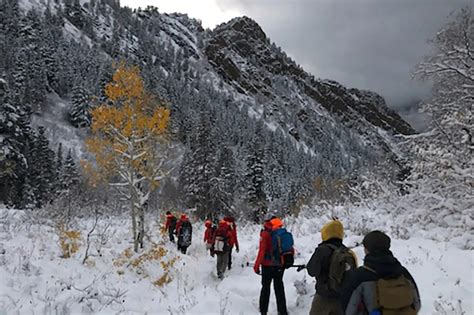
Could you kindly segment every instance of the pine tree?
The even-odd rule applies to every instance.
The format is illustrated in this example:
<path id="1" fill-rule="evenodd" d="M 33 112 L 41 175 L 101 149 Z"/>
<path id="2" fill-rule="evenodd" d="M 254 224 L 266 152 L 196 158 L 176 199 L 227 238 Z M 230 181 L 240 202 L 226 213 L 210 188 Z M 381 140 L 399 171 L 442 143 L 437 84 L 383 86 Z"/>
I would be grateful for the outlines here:
<path id="1" fill-rule="evenodd" d="M 1 199 L 10 204 L 15 200 L 17 192 L 17 186 L 15 181 L 19 177 L 18 170 L 25 166 L 25 159 L 21 151 L 21 144 L 18 140 L 20 137 L 21 131 L 19 125 L 19 120 L 20 116 L 17 107 L 11 103 L 10 94 L 7 82 L 0 78 L 0 185 Z M 16 190 L 13 192 L 10 190 Z"/>
<path id="2" fill-rule="evenodd" d="M 70 114 L 70 120 L 72 124 L 76 127 L 85 127 L 90 126 L 91 122 L 90 106 L 91 102 L 89 93 L 82 87 L 77 86 L 73 89 L 72 96 L 72 108 Z"/>
<path id="3" fill-rule="evenodd" d="M 79 175 L 78 171 L 77 166 L 72 155 L 72 151 L 73 150 L 69 149 L 66 159 L 64 163 L 61 186 L 63 192 L 67 193 L 65 194 L 70 194 L 73 189 L 79 184 Z"/>
<path id="4" fill-rule="evenodd" d="M 229 213 L 232 209 L 234 201 L 235 187 L 236 182 L 235 163 L 232 150 L 225 145 L 220 150 L 215 167 L 214 175 L 210 182 L 210 195 L 212 199 L 212 209 L 217 209 L 225 213 Z"/>
<path id="5" fill-rule="evenodd" d="M 213 143 L 211 124 L 208 115 L 202 113 L 200 122 L 196 127 L 193 133 L 191 144 L 186 152 L 187 155 L 183 162 L 180 174 L 180 185 L 186 199 L 188 206 L 197 207 L 199 216 L 204 216 L 210 211 L 217 210 L 212 208 L 213 199 L 211 196 L 211 180 L 215 171 L 215 150 L 216 146 Z"/>
<path id="6" fill-rule="evenodd" d="M 37 136 L 33 143 L 32 158 L 31 164 L 35 166 L 32 170 L 32 185 L 35 193 L 36 205 L 37 207 L 41 207 L 50 202 L 53 197 L 55 182 L 56 181 L 54 169 L 55 155 L 53 151 L 49 148 L 49 142 L 46 136 L 44 127 L 39 127 Z"/>
<path id="7" fill-rule="evenodd" d="M 247 164 L 247 171 L 245 175 L 247 188 L 246 197 L 247 202 L 253 210 L 253 215 L 255 222 L 261 222 L 261 220 L 267 211 L 267 197 L 264 190 L 264 168 L 265 162 L 263 138 L 263 125 L 260 121 L 257 126 L 256 131 L 248 149 Z"/>

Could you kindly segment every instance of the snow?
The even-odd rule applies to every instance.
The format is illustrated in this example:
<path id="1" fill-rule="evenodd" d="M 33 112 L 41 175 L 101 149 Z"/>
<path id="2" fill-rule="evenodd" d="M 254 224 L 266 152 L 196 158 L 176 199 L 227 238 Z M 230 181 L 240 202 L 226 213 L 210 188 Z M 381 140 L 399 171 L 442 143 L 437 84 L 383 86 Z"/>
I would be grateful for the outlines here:
<path id="1" fill-rule="evenodd" d="M 34 127 L 43 126 L 45 127 L 47 137 L 52 143 L 50 147 L 55 151 L 61 142 L 66 153 L 70 148 L 76 157 L 81 158 L 87 157 L 84 146 L 84 141 L 87 131 L 84 129 L 73 128 L 67 118 L 68 113 L 71 105 L 56 94 L 51 93 L 47 95 L 47 105 L 43 107 L 44 112 L 41 116 L 35 115 L 32 116 L 32 124 Z"/>
<path id="2" fill-rule="evenodd" d="M 65 314 L 90 312 L 101 314 L 117 313 L 132 314 L 138 313 L 171 314 L 257 314 L 260 285 L 260 279 L 246 263 L 253 263 L 257 250 L 260 227 L 252 224 L 242 224 L 239 228 L 240 253 L 234 253 L 233 269 L 227 273 L 223 281 L 218 280 L 215 273 L 215 260 L 206 253 L 202 239 L 203 223 L 195 223 L 193 242 L 186 255 L 179 254 L 175 248 L 159 235 L 158 217 L 150 214 L 148 230 L 151 237 L 145 246 L 151 247 L 150 241 L 165 247 L 169 251 L 166 259 L 178 258 L 170 274 L 173 280 L 160 288 L 152 283 L 165 272 L 157 260 L 146 261 L 138 268 L 117 263 L 125 249 L 132 247 L 127 216 L 120 216 L 99 220 L 98 231 L 106 225 L 110 225 L 107 242 L 101 246 L 100 257 L 95 250 L 97 243 L 89 251 L 94 254 L 86 265 L 82 264 L 87 232 L 93 224 L 93 219 L 81 219 L 78 229 L 83 233 L 80 250 L 69 259 L 61 258 L 57 232 L 49 220 L 38 220 L 22 211 L 0 209 L 0 276 L 0 313 L 13 314 L 49 313 L 53 312 Z M 461 314 L 459 307 L 467 314 L 472 314 L 473 278 L 473 251 L 460 249 L 447 242 L 436 242 L 417 235 L 409 239 L 392 239 L 392 250 L 397 258 L 410 270 L 418 284 L 423 304 L 421 314 Z M 319 230 L 326 221 L 326 216 L 307 212 L 296 218 L 287 219 L 287 228 L 294 233 L 297 254 L 296 263 L 306 263 L 320 240 Z M 289 268 L 284 277 L 287 302 L 290 314 L 308 314 L 314 289 L 314 280 L 303 271 L 299 273 Z M 339 216 L 350 229 L 345 240 L 346 245 L 353 246 L 361 242 L 362 237 L 358 220 Z M 369 215 L 365 219 L 371 221 L 378 220 L 380 227 L 384 229 L 383 218 Z M 270 304 L 270 314 L 276 314 L 276 304 L 272 293 Z M 363 256 L 363 247 L 358 246 L 354 249 L 361 263 Z"/>

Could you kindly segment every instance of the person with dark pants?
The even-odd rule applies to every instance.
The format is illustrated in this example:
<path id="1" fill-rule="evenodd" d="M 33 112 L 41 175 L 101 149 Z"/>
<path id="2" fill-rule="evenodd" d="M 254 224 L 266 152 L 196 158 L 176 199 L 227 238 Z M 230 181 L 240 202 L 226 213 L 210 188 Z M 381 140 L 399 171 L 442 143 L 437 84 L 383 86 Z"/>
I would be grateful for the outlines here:
<path id="1" fill-rule="evenodd" d="M 262 272 L 261 270 L 262 280 L 262 286 L 259 303 L 260 309 L 261 314 L 267 314 L 270 296 L 271 284 L 273 280 L 274 290 L 277 302 L 278 315 L 287 314 L 286 307 L 286 300 L 283 281 L 283 277 L 285 269 L 280 267 L 266 266 L 262 266 Z"/>
<path id="2" fill-rule="evenodd" d="M 265 221 L 264 228 L 261 233 L 259 248 L 258 254 L 254 266 L 254 272 L 262 275 L 262 287 L 260 295 L 259 306 L 260 314 L 265 315 L 268 313 L 268 309 L 270 294 L 270 287 L 273 280 L 274 289 L 277 302 L 278 315 L 287 315 L 286 299 L 285 294 L 283 281 L 284 269 L 279 263 L 272 260 L 272 240 L 271 233 L 273 228 L 279 228 L 284 224 L 278 219 L 274 219 L 272 220 Z"/>
<path id="3" fill-rule="evenodd" d="M 227 221 L 222 220 L 219 224 L 215 232 L 214 238 L 214 244 L 211 250 L 213 253 L 217 255 L 217 275 L 219 279 L 223 279 L 225 271 L 228 267 L 228 262 L 229 256 L 230 244 L 232 236 L 232 232 L 229 225 Z"/>
<path id="4" fill-rule="evenodd" d="M 174 243 L 174 235 L 176 227 L 177 222 L 177 218 L 169 211 L 166 212 L 166 216 L 165 229 L 167 230 L 169 237 L 170 241 Z"/>
<path id="5" fill-rule="evenodd" d="M 179 250 L 184 254 L 186 254 L 187 250 L 187 248 L 191 245 L 192 239 L 192 226 L 186 214 L 183 214 L 180 219 L 177 223 L 176 226 L 177 244 L 178 250 Z"/>
<path id="6" fill-rule="evenodd" d="M 232 237 L 229 241 L 229 245 L 230 247 L 228 253 L 229 257 L 228 258 L 228 269 L 230 270 L 232 266 L 232 254 L 234 246 L 235 246 L 237 254 L 239 251 L 239 244 L 237 236 L 237 226 L 234 218 L 230 216 L 225 216 L 224 219 L 228 224 L 232 233 Z"/>

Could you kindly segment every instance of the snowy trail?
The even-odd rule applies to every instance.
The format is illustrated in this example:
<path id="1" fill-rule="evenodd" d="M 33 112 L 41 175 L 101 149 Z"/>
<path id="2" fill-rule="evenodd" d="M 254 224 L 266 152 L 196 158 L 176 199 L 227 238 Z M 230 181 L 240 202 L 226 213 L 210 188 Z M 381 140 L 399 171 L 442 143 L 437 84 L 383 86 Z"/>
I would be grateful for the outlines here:
<path id="1" fill-rule="evenodd" d="M 114 266 L 112 262 L 129 246 L 127 225 L 118 220 L 112 237 L 102 251 L 102 257 L 93 257 L 93 264 L 82 265 L 82 251 L 70 259 L 59 258 L 58 240 L 53 228 L 43 225 L 34 224 L 28 229 L 24 227 L 21 215 L 17 212 L 0 210 L 0 273 L 2 280 L 0 284 L 0 314 L 40 314 L 45 313 L 68 314 L 85 313 L 118 314 L 257 314 L 260 285 L 260 277 L 254 274 L 251 267 L 240 267 L 247 262 L 253 262 L 257 250 L 259 230 L 257 226 L 239 227 L 240 253 L 234 253 L 233 269 L 227 273 L 225 280 L 219 281 L 215 274 L 215 259 L 207 254 L 201 241 L 203 228 L 196 226 L 192 245 L 189 249 L 189 255 L 179 255 L 172 244 L 166 244 L 172 255 L 179 256 L 172 282 L 162 287 L 152 285 L 161 268 L 157 261 L 149 262 L 139 275 L 135 269 Z M 473 314 L 473 251 L 458 249 L 449 244 L 420 238 L 405 240 L 392 239 L 392 248 L 395 255 L 412 273 L 420 288 L 423 306 L 421 314 L 463 314 Z M 289 314 L 308 314 L 314 290 L 314 280 L 303 271 L 299 273 L 293 268 L 285 273 L 284 280 Z M 298 252 L 296 263 L 306 263 L 320 240 L 319 229 L 323 220 L 311 219 L 288 224 L 293 231 Z M 350 246 L 360 242 L 361 235 L 349 235 L 344 242 Z M 270 303 L 270 314 L 277 314 L 273 292 Z M 363 249 L 356 246 L 355 251 L 362 263 Z M 296 280 L 300 282 L 299 291 L 307 294 L 298 294 L 294 284 Z"/>

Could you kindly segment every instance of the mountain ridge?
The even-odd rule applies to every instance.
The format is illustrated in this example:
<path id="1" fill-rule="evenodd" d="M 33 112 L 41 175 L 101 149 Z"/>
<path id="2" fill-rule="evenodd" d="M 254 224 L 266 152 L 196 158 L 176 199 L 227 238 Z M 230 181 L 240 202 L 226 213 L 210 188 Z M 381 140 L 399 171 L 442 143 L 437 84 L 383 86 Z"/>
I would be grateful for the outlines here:
<path id="1" fill-rule="evenodd" d="M 372 92 L 347 88 L 334 81 L 318 79 L 306 72 L 269 39 L 258 23 L 247 17 L 238 17 L 211 30 L 204 29 L 198 21 L 182 14 L 164 14 L 152 7 L 134 10 L 122 7 L 114 0 L 42 2 L 38 0 L 20 0 L 21 11 L 5 21 L 11 31 L 4 72 L 18 95 L 25 92 L 23 85 L 35 85 L 38 89 L 34 99 L 25 93 L 22 106 L 35 106 L 34 125 L 48 125 L 47 132 L 53 143 L 65 142 L 71 133 L 62 131 L 69 122 L 45 117 L 56 109 L 71 111 L 78 107 L 89 108 L 98 104 L 80 100 L 104 99 L 103 89 L 113 74 L 113 61 L 123 60 L 140 67 L 147 88 L 167 101 L 171 111 L 170 132 L 183 148 L 180 174 L 174 174 L 173 190 L 181 191 L 187 207 L 198 202 L 190 187 L 208 186 L 211 179 L 192 172 L 193 168 L 205 165 L 214 168 L 221 164 L 217 160 L 230 154 L 235 163 L 234 177 L 236 190 L 232 204 L 236 207 L 246 195 L 247 175 L 259 160 L 266 165 L 259 174 L 265 195 L 261 196 L 270 207 L 281 209 L 305 202 L 314 196 L 331 194 L 336 181 L 343 181 L 352 186 L 363 173 L 371 172 L 385 179 L 394 178 L 403 166 L 402 159 L 395 147 L 395 139 L 391 136 L 401 133 L 409 134 L 414 131 L 398 115 L 387 107 L 382 97 Z M 88 133 L 84 128 L 75 129 L 71 124 L 70 129 L 76 134 L 75 145 Z M 322 177 L 327 188 L 318 192 L 313 182 Z M 40 71 L 34 76 L 25 70 L 25 66 Z M 16 0 L 7 0 L 14 9 Z M 250 154 L 261 155 L 257 159 Z"/>

